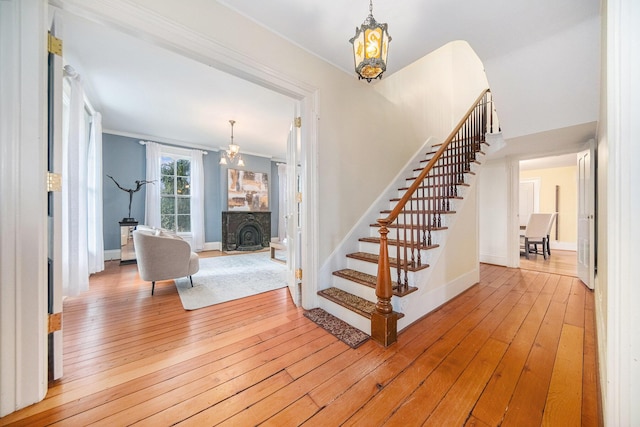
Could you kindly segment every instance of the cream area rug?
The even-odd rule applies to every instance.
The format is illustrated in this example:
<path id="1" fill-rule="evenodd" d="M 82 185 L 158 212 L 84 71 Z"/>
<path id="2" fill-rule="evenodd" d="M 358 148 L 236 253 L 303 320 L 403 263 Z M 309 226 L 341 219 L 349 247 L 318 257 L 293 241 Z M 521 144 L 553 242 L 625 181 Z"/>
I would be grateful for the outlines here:
<path id="1" fill-rule="evenodd" d="M 238 255 L 204 258 L 199 259 L 200 267 L 199 272 L 193 275 L 193 288 L 188 277 L 174 280 L 185 311 L 192 310 L 269 291 L 287 286 L 286 265 L 272 261 L 269 252 L 258 252 Z"/>

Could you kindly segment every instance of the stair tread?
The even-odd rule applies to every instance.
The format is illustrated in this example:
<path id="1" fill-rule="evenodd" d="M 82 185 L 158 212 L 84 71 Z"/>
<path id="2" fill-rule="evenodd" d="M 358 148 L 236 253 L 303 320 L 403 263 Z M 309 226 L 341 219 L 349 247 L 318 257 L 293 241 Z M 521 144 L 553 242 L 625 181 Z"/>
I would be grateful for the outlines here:
<path id="1" fill-rule="evenodd" d="M 436 184 L 438 185 L 431 184 L 427 186 L 421 186 L 417 188 L 424 189 L 438 187 L 445 187 L 454 186 L 452 185 L 459 186 L 468 187 L 471 185 L 467 183 L 456 183 L 454 184 L 449 183 L 445 184 Z M 407 187 L 402 187 L 397 190 L 403 191 L 409 189 L 408 185 Z"/>
<path id="2" fill-rule="evenodd" d="M 388 225 L 387 228 L 398 228 L 405 229 L 409 228 L 414 229 L 422 229 L 425 227 L 412 224 L 414 225 L 407 225 L 395 223 Z M 446 230 L 449 228 L 445 226 L 435 227 L 431 226 L 427 226 L 426 229 L 427 230 L 433 231 Z M 380 223 L 373 223 L 375 224 L 370 224 L 371 227 L 380 227 Z"/>
<path id="3" fill-rule="evenodd" d="M 443 211 L 433 210 L 408 210 L 406 211 L 401 211 L 410 214 L 430 214 L 428 213 L 435 214 L 454 214 L 457 212 L 452 210 L 447 211 L 441 210 Z M 385 214 L 387 214 L 392 212 L 392 210 L 388 209 L 390 210 L 384 210 L 380 211 L 380 213 Z"/>
<path id="4" fill-rule="evenodd" d="M 371 318 L 371 314 L 375 311 L 375 303 L 372 302 L 335 287 L 331 287 L 320 291 L 318 291 L 318 295 L 322 296 L 329 300 L 334 302 L 360 315 L 369 319 Z M 399 318 L 404 317 L 403 313 L 397 313 Z"/>
<path id="5" fill-rule="evenodd" d="M 377 276 L 370 275 L 359 271 L 347 268 L 333 272 L 333 275 L 352 281 L 371 288 L 375 288 L 377 284 Z M 408 289 L 403 292 L 398 292 L 396 283 L 393 287 L 393 294 L 400 297 L 404 296 L 417 290 L 417 287 L 408 287 Z"/>
<path id="6" fill-rule="evenodd" d="M 438 165 L 438 164 L 434 165 L 432 169 L 439 169 L 462 165 L 470 164 L 471 163 L 476 161 L 474 160 L 467 162 L 457 162 L 455 163 Z M 421 171 L 425 168 L 423 167 L 417 167 L 419 168 L 414 168 L 413 171 Z M 424 160 L 421 160 L 420 163 L 426 163 L 430 161 L 432 159 L 428 159 Z"/>
<path id="7" fill-rule="evenodd" d="M 359 239 L 359 241 L 379 244 L 381 238 L 377 237 L 364 237 Z M 436 248 L 440 246 L 436 244 L 434 245 L 424 245 L 420 244 L 419 246 L 418 244 L 418 249 L 423 250 L 435 249 Z M 388 245 L 395 246 L 399 245 L 398 244 L 398 240 L 396 239 L 388 239 L 387 241 Z M 405 246 L 404 244 L 400 246 Z M 411 245 L 406 245 L 409 246 Z"/>
<path id="8" fill-rule="evenodd" d="M 346 255 L 347 257 L 377 264 L 380 255 L 363 252 L 354 252 Z M 407 270 L 415 272 L 429 267 L 429 264 L 423 264 L 419 266 L 412 267 L 403 261 L 400 264 L 401 268 L 407 265 Z M 390 267 L 398 267 L 398 259 L 391 257 L 389 257 L 389 261 Z"/>
<path id="9" fill-rule="evenodd" d="M 431 179 L 435 178 L 444 177 L 452 177 L 453 175 L 457 175 L 460 173 L 464 174 L 475 175 L 475 173 L 473 172 L 468 171 L 465 171 L 461 172 L 455 172 L 443 174 L 430 174 L 428 175 L 424 178 L 425 180 L 431 178 Z M 419 177 L 409 177 L 404 179 L 407 181 L 414 181 Z M 454 181 L 453 184 L 455 185 L 459 185 L 464 183 L 464 179 L 460 181 Z"/>
<path id="10" fill-rule="evenodd" d="M 420 163 L 426 163 L 432 161 L 437 151 L 432 151 L 425 154 L 425 158 L 420 160 Z M 475 157 L 467 160 L 470 162 L 474 162 L 478 164 L 481 164 L 478 159 L 478 158 L 487 154 L 483 151 L 474 151 Z M 445 158 L 449 159 L 454 158 L 458 158 L 459 154 L 450 153 L 444 152 L 439 158 Z"/>
<path id="11" fill-rule="evenodd" d="M 454 172 L 439 174 L 429 174 L 425 177 L 427 178 L 442 177 L 442 176 L 446 177 L 447 176 L 456 175 L 460 173 L 474 175 L 476 175 L 476 173 L 472 171 L 454 171 Z M 416 177 L 407 177 L 409 178 L 405 178 L 405 180 L 410 181 L 414 181 L 418 178 Z M 458 182 L 455 183 L 458 184 Z"/>
<path id="12" fill-rule="evenodd" d="M 479 142 L 481 144 L 485 144 L 488 146 L 490 146 L 490 144 L 485 141 L 487 140 L 479 140 L 479 139 L 476 135 L 475 137 L 469 138 L 463 138 L 460 140 L 465 140 L 469 139 L 476 140 L 475 142 Z M 439 147 L 443 145 L 443 143 L 437 143 L 435 144 L 434 144 L 430 147 Z"/>
<path id="13" fill-rule="evenodd" d="M 436 199 L 434 200 L 450 199 L 454 199 L 461 200 L 464 198 L 461 196 L 430 196 L 426 197 L 423 197 L 411 198 L 411 200 L 431 200 Z M 394 198 L 390 199 L 390 202 L 396 202 L 401 200 L 401 198 L 397 197 L 399 198 Z"/>

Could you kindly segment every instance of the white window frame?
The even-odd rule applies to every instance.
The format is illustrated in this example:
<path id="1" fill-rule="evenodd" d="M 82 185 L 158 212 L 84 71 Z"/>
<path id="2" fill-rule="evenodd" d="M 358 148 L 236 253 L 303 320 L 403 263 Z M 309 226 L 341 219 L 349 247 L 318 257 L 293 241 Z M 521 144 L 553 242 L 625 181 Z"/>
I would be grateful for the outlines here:
<path id="1" fill-rule="evenodd" d="M 177 165 L 177 160 L 184 160 L 189 161 L 191 172 L 191 156 L 189 151 L 175 147 L 170 147 L 162 145 L 161 147 L 160 154 L 161 159 L 165 157 L 169 157 L 175 161 Z M 176 234 L 183 238 L 190 239 L 192 235 L 191 227 L 189 232 L 179 232 L 176 230 Z M 160 210 L 162 205 L 162 190 L 160 187 Z M 159 172 L 160 179 L 163 176 L 161 168 Z M 174 182 L 174 194 L 177 187 L 176 182 Z M 160 212 L 160 223 L 162 223 L 162 212 Z M 188 197 L 191 203 L 191 192 Z M 179 197 L 175 193 L 173 197 Z M 190 180 L 192 179 L 191 174 L 189 176 Z M 176 227 L 177 229 L 177 217 L 176 218 Z M 177 206 L 175 215 L 177 216 Z M 189 215 L 192 216 L 191 209 Z M 176 166 L 175 171 L 177 174 L 177 168 Z M 175 175 L 175 176 L 177 180 L 177 175 Z M 190 220 L 190 226 L 192 221 Z"/>

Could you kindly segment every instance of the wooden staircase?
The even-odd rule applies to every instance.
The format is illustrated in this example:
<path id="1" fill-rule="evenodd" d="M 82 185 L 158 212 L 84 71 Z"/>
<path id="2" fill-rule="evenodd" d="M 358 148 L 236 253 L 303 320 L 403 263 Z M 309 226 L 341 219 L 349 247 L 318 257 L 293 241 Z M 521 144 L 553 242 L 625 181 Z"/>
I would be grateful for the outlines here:
<path id="1" fill-rule="evenodd" d="M 370 235 L 358 238 L 358 251 L 346 255 L 346 267 L 333 272 L 332 287 L 319 291 L 318 295 L 326 300 L 321 306 L 330 307 L 329 311 L 343 320 L 371 335 L 373 339 L 385 346 L 395 342 L 397 334 L 397 320 L 403 317 L 402 313 L 394 311 L 392 300 L 410 298 L 420 285 L 415 279 L 418 273 L 430 267 L 429 263 L 446 235 L 450 219 L 456 214 L 455 205 L 463 200 L 465 188 L 469 186 L 468 181 L 480 164 L 479 157 L 484 155 L 483 146 L 487 145 L 485 136 L 490 128 L 485 112 L 492 109 L 488 91 L 482 93 L 466 115 L 444 143 L 433 145 L 413 171 L 413 175 L 406 178 L 406 184 L 398 189 L 398 196 L 390 199 L 390 207 L 380 212 L 383 218 L 370 225 Z"/>

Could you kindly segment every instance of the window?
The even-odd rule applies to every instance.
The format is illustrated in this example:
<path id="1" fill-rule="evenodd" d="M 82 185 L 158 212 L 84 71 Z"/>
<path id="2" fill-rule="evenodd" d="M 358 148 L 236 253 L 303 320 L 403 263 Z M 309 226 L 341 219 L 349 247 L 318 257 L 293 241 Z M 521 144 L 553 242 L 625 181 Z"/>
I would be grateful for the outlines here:
<path id="1" fill-rule="evenodd" d="M 161 202 L 160 206 L 161 218 L 161 227 L 175 231 L 179 233 L 187 233 L 191 232 L 191 193 L 190 189 L 191 179 L 191 164 L 190 159 L 177 156 L 163 155 L 161 158 L 161 165 L 160 169 L 161 177 Z"/>

